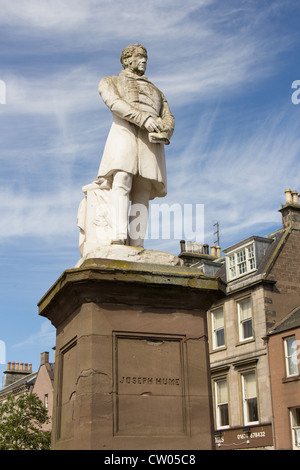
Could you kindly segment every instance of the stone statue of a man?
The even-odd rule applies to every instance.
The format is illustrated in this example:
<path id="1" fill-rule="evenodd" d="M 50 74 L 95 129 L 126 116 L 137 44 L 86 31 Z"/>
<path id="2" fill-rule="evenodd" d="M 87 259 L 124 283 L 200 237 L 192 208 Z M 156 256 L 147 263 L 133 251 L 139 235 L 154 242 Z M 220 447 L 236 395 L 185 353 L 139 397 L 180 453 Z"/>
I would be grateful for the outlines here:
<path id="1" fill-rule="evenodd" d="M 117 76 L 104 77 L 100 82 L 98 89 L 104 102 L 112 112 L 113 122 L 106 143 L 100 165 L 97 182 L 100 187 L 111 188 L 111 203 L 116 214 L 113 230 L 113 244 L 128 244 L 132 246 L 143 246 L 143 241 L 147 228 L 149 200 L 166 195 L 166 170 L 164 145 L 168 144 L 174 130 L 174 118 L 170 111 L 168 104 L 162 92 L 144 76 L 147 62 L 147 50 L 138 43 L 127 47 L 122 51 L 121 62 L 124 68 Z M 139 217 L 139 232 L 130 229 L 138 215 Z M 129 214 L 129 231 L 128 228 L 128 213 Z M 129 213 L 130 200 L 131 204 Z"/>

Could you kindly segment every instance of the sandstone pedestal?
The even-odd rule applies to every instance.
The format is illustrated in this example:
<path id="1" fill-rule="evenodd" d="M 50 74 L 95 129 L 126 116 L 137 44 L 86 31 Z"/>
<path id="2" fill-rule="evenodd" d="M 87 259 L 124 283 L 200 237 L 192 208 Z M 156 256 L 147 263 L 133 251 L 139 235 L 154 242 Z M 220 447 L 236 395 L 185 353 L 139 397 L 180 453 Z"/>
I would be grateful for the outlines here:
<path id="1" fill-rule="evenodd" d="M 199 270 L 177 266 L 169 266 L 101 259 L 88 259 L 78 268 L 65 271 L 39 303 L 39 314 L 48 318 L 57 329 L 52 444 L 52 449 L 134 450 L 185 449 L 213 449 L 213 431 L 206 320 L 206 311 L 217 298 L 223 295 L 223 286 L 218 279 L 204 276 Z"/>

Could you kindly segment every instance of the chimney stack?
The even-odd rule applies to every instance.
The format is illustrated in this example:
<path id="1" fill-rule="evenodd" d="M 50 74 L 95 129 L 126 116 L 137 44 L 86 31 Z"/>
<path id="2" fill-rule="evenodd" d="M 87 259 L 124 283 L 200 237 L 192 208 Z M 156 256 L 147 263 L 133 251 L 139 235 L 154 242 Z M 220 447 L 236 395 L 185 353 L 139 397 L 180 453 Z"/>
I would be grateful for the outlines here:
<path id="1" fill-rule="evenodd" d="M 282 215 L 282 219 L 283 229 L 287 229 L 291 228 L 300 229 L 300 213 L 299 194 L 296 190 L 286 189 L 285 192 L 285 196 L 286 200 L 285 203 L 279 211 Z"/>
<path id="2" fill-rule="evenodd" d="M 44 352 L 42 353 L 41 354 L 41 360 L 40 365 L 43 365 L 49 363 L 49 352 Z"/>
<path id="3" fill-rule="evenodd" d="M 4 371 L 4 387 L 8 386 L 27 375 L 28 375 L 32 373 L 32 364 L 15 362 L 8 362 L 6 371 Z"/>
<path id="4" fill-rule="evenodd" d="M 209 245 L 196 242 L 181 240 L 180 243 L 180 249 L 181 251 L 179 255 L 180 258 L 183 259 L 185 265 L 190 266 L 202 259 L 213 261 L 221 257 L 221 246 L 211 245 L 211 253 L 209 253 Z"/>

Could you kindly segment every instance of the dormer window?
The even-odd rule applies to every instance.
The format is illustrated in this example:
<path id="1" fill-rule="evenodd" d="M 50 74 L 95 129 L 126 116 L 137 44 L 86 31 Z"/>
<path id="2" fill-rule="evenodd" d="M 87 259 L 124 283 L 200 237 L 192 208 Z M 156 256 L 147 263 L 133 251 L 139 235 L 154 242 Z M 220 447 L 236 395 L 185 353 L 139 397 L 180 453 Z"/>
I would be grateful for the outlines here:
<path id="1" fill-rule="evenodd" d="M 251 245 L 244 247 L 229 255 L 228 256 L 228 263 L 229 281 L 235 278 L 253 271 L 256 269 L 256 262 L 255 257 L 254 242 Z"/>
<path id="2" fill-rule="evenodd" d="M 274 239 L 270 237 L 251 236 L 245 240 L 224 250 L 226 261 L 226 265 L 227 279 L 229 282 L 254 272 L 258 268 L 266 253 L 271 243 L 273 243 Z"/>

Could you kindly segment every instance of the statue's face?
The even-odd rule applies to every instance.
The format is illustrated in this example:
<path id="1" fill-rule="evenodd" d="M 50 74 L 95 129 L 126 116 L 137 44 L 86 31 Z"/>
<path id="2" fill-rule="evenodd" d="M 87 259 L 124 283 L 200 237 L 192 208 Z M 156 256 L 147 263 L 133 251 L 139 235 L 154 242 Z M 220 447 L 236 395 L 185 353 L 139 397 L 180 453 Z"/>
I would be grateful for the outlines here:
<path id="1" fill-rule="evenodd" d="M 139 75 L 143 75 L 145 73 L 147 62 L 147 56 L 145 52 L 142 48 L 137 48 L 131 57 L 127 58 L 127 62 L 128 66 L 127 69 Z"/>

